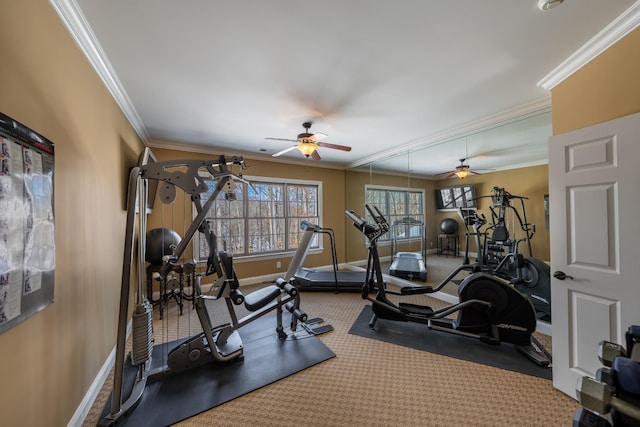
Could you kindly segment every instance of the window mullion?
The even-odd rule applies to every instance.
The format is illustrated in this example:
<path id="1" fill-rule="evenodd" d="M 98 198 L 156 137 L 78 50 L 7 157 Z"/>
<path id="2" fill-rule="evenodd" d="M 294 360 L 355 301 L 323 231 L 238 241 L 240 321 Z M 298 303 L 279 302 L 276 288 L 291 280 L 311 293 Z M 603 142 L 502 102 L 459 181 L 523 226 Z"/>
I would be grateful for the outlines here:
<path id="1" fill-rule="evenodd" d="M 249 195 L 249 185 L 243 185 L 243 208 L 242 213 L 244 230 L 243 234 L 244 246 L 243 254 L 248 256 L 249 250 L 249 217 L 248 213 Z"/>
<path id="2" fill-rule="evenodd" d="M 289 200 L 288 193 L 289 189 L 287 183 L 284 183 L 283 190 L 283 205 L 284 227 L 285 232 L 284 235 L 284 250 L 289 250 L 290 246 L 289 237 L 289 233 L 285 231 L 289 230 L 290 221 L 289 210 Z"/>

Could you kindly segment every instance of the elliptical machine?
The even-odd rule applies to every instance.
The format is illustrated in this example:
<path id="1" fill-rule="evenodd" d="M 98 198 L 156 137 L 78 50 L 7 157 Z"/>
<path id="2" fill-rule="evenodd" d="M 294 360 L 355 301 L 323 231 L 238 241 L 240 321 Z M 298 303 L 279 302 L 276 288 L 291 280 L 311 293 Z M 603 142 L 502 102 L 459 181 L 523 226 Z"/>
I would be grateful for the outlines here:
<path id="1" fill-rule="evenodd" d="M 483 229 L 488 222 L 484 214 L 478 215 L 475 210 L 460 209 L 459 213 L 467 229 L 466 234 L 466 245 L 464 263 L 473 271 L 482 271 L 499 277 L 506 280 L 519 291 L 529 297 L 535 309 L 539 320 L 551 322 L 551 313 L 550 266 L 538 258 L 533 257 L 530 240 L 535 233 L 535 225 L 528 222 L 524 202 L 528 198 L 521 196 L 514 196 L 507 192 L 504 188 L 494 187 L 492 196 L 482 196 L 492 198 L 491 212 L 492 224 Z M 525 234 L 521 239 L 512 239 L 508 229 L 506 218 L 509 213 Z M 477 263 L 472 265 L 469 261 L 469 237 L 474 235 L 477 251 Z M 519 249 L 521 244 L 525 244 L 528 251 L 528 257 L 523 256 Z M 513 206 L 512 200 L 520 200 L 520 214 L 517 208 Z"/>
<path id="2" fill-rule="evenodd" d="M 399 292 L 387 289 L 383 277 L 376 241 L 389 230 L 389 225 L 383 214 L 376 207 L 366 206 L 367 210 L 374 220 L 376 224 L 369 223 L 352 210 L 346 210 L 345 215 L 353 221 L 353 225 L 365 235 L 369 241 L 369 251 L 365 282 L 362 289 L 362 298 L 371 301 L 373 313 L 369 326 L 373 329 L 378 318 L 395 321 L 413 322 L 426 324 L 429 329 L 475 338 L 487 344 L 496 345 L 505 342 L 514 344 L 527 357 L 540 366 L 549 366 L 550 359 L 538 343 L 532 344 L 532 334 L 536 328 L 536 320 L 535 311 L 529 299 L 502 279 L 483 272 L 475 272 L 466 277 L 458 287 L 459 303 L 440 309 L 433 309 L 427 306 L 400 302 L 396 304 L 387 298 L 387 294 L 403 296 L 434 293 L 443 288 L 455 275 L 469 266 L 461 266 L 456 269 L 435 288 L 428 286 L 402 287 Z M 457 318 L 453 319 L 446 317 L 457 312 Z M 375 297 L 371 297 L 370 293 L 375 293 Z"/>

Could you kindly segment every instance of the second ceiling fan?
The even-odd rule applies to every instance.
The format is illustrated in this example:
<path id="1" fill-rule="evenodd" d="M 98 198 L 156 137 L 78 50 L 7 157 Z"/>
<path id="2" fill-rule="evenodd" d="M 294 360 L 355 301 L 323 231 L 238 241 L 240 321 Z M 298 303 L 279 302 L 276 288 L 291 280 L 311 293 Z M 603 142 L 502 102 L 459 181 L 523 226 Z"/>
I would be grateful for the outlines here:
<path id="1" fill-rule="evenodd" d="M 295 142 L 297 144 L 271 155 L 274 157 L 278 157 L 296 148 L 307 158 L 311 157 L 315 160 L 320 160 L 321 158 L 317 151 L 318 147 L 334 149 L 345 151 L 351 151 L 351 147 L 324 142 L 320 141 L 328 136 L 322 133 L 310 133 L 310 128 L 313 122 L 304 122 L 303 125 L 305 131 L 297 136 L 297 139 L 274 138 L 268 137 L 264 139 Z"/>
<path id="2" fill-rule="evenodd" d="M 468 141 L 465 136 L 465 148 L 466 156 L 459 159 L 461 165 L 457 165 L 455 169 L 447 172 L 439 173 L 433 176 L 438 176 L 445 175 L 442 179 L 447 179 L 456 176 L 461 179 L 466 178 L 469 174 L 480 175 L 483 173 L 471 169 L 468 163 L 464 164 L 470 159 L 468 152 Z M 484 171 L 487 170 L 491 171 L 494 169 L 480 169 Z M 476 157 L 475 155 L 470 157 Z"/>
<path id="3" fill-rule="evenodd" d="M 481 173 L 470 169 L 470 165 L 465 163 L 469 158 L 462 158 L 459 165 L 453 170 L 441 173 L 436 174 L 435 176 L 446 175 L 443 179 L 447 179 L 451 177 L 456 176 L 461 179 L 465 178 L 470 174 L 481 175 Z"/>

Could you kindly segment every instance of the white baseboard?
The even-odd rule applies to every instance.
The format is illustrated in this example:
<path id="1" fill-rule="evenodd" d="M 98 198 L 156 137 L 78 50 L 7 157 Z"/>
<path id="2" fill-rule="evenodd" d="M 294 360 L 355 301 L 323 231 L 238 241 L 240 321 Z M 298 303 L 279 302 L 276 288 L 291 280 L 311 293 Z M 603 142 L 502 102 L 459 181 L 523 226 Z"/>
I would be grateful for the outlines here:
<path id="1" fill-rule="evenodd" d="M 544 335 L 551 336 L 552 334 L 552 326 L 551 324 L 547 322 L 537 321 L 536 333 L 537 332 L 538 332 Z"/>
<path id="2" fill-rule="evenodd" d="M 83 422 L 106 381 L 115 361 L 116 348 L 114 347 L 97 375 L 79 406 L 68 424 L 68 427 L 78 427 L 82 426 Z"/>
<path id="3" fill-rule="evenodd" d="M 73 416 L 68 423 L 68 427 L 81 427 L 93 404 L 105 383 L 115 363 L 116 347 L 114 346 L 88 390 Z M 126 337 L 130 335 L 132 328 L 132 324 L 130 320 L 127 326 Z"/>

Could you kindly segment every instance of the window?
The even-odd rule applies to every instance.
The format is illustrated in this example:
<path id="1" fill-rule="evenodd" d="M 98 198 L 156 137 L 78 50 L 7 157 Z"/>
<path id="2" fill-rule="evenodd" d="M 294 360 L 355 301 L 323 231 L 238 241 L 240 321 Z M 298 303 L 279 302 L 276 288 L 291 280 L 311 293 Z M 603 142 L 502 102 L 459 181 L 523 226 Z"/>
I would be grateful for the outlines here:
<path id="1" fill-rule="evenodd" d="M 236 183 L 237 187 L 235 200 L 230 200 L 223 191 L 215 200 L 206 218 L 217 237 L 217 250 L 224 250 L 236 256 L 248 256 L 265 255 L 293 251 L 297 248 L 302 235 L 300 224 L 303 219 L 315 224 L 320 224 L 321 183 L 304 181 L 271 181 L 265 178 L 247 178 L 251 184 Z M 208 246 L 198 233 L 195 250 L 201 260 L 208 257 Z M 202 195 L 203 204 L 213 192 L 214 183 L 210 182 L 208 192 Z M 311 243 L 311 249 L 320 247 L 320 240 L 315 237 Z"/>
<path id="2" fill-rule="evenodd" d="M 475 186 L 471 185 L 459 186 L 442 189 L 438 189 L 435 191 L 436 203 L 436 208 L 439 210 L 457 210 L 460 208 L 476 208 Z"/>
<path id="3" fill-rule="evenodd" d="M 396 241 L 408 240 L 414 238 L 422 238 L 424 233 L 424 224 L 425 220 L 424 211 L 424 190 L 418 189 L 406 189 L 387 187 L 381 187 L 365 186 L 365 203 L 371 206 L 375 206 L 383 213 L 390 225 L 392 225 L 390 232 L 382 236 L 379 241 L 390 241 L 395 234 Z M 369 221 L 373 220 L 366 211 L 364 217 Z"/>

